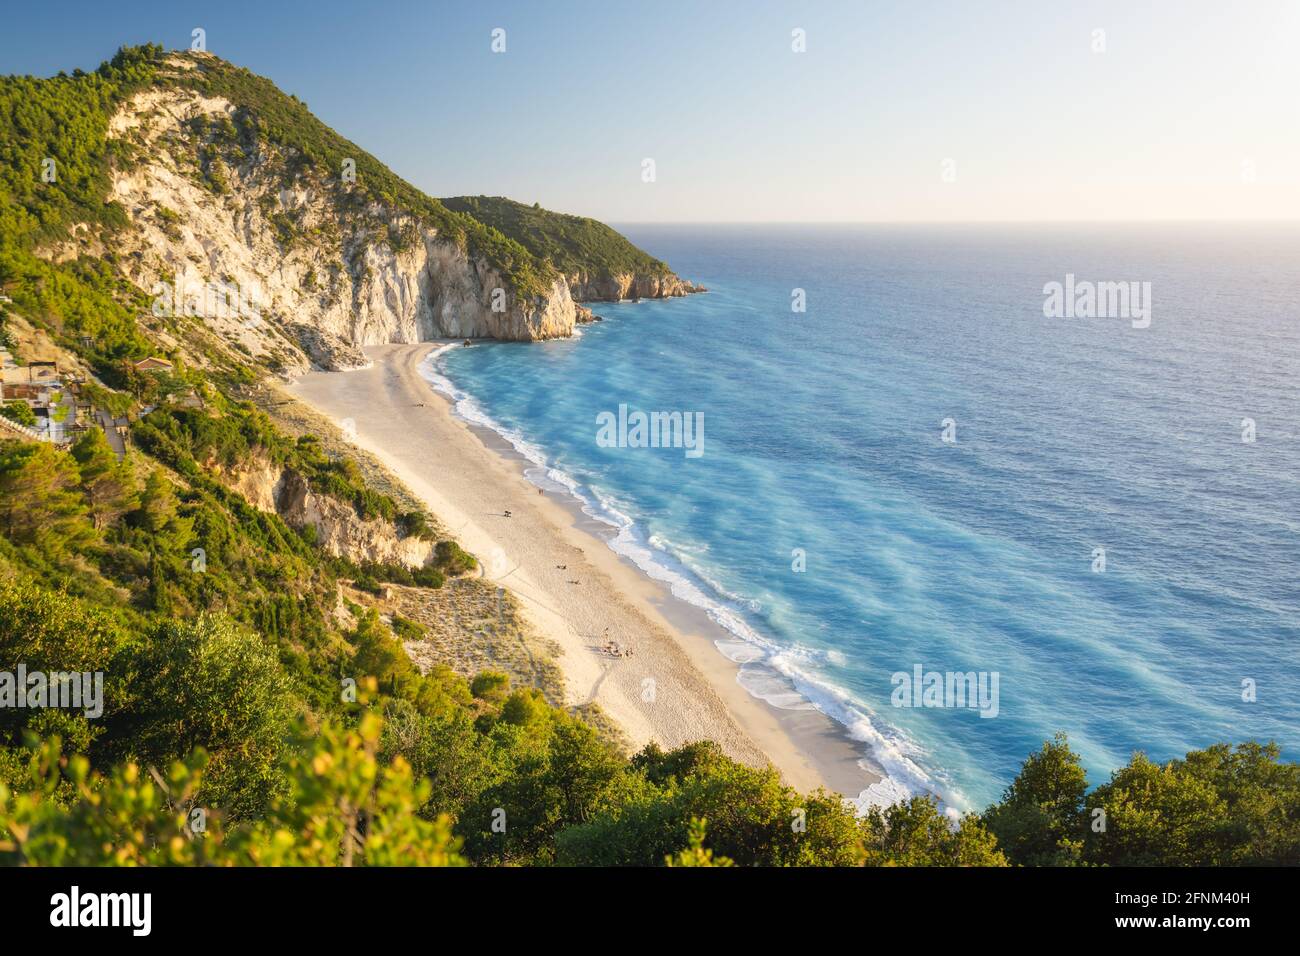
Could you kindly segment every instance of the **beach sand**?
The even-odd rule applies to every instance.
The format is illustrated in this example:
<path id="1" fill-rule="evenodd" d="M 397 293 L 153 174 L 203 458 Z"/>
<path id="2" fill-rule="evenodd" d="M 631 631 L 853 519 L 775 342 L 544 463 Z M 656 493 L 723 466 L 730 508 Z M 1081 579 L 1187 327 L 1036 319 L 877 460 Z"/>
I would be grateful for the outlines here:
<path id="1" fill-rule="evenodd" d="M 861 764 L 862 747 L 819 711 L 778 709 L 752 696 L 737 683 L 738 665 L 723 656 L 713 642 L 735 640 L 699 609 L 682 601 L 604 543 L 611 530 L 583 514 L 572 496 L 551 490 L 543 494 L 523 476 L 525 462 L 501 436 L 455 418 L 450 403 L 420 375 L 420 366 L 437 344 L 367 347 L 373 366 L 350 372 L 310 372 L 285 390 L 340 425 L 349 419 L 357 445 L 377 457 L 421 499 L 451 535 L 480 560 L 486 578 L 516 595 L 531 626 L 557 645 L 570 706 L 596 702 L 637 748 L 652 740 L 667 748 L 702 739 L 715 740 L 730 756 L 755 766 L 772 765 L 800 792 L 822 787 L 855 798 L 880 777 Z M 602 649 L 612 639 L 632 656 L 613 656 Z"/>

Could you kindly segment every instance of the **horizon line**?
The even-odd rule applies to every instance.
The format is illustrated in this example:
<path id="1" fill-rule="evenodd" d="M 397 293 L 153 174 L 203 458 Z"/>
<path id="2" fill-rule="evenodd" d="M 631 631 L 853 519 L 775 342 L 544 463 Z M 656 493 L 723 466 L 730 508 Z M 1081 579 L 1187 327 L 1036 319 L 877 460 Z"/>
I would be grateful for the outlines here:
<path id="1" fill-rule="evenodd" d="M 942 225 L 965 226 L 994 225 L 1140 225 L 1202 223 L 1207 224 L 1300 224 L 1300 217 L 1220 218 L 1187 217 L 1183 218 L 1120 219 L 992 219 L 974 220 L 912 219 L 848 220 L 632 220 L 612 218 L 601 218 L 597 220 L 612 225 L 683 225 L 748 226 L 762 225 L 779 226 L 830 226 L 891 225 Z"/>

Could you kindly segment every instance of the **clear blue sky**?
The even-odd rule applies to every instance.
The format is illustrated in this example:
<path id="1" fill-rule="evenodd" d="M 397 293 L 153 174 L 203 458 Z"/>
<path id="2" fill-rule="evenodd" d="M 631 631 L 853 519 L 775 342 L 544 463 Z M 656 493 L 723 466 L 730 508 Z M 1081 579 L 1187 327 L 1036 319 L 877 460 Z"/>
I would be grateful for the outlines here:
<path id="1" fill-rule="evenodd" d="M 432 195 L 499 194 L 612 221 L 781 221 L 1300 218 L 1300 2 L 1296 0 L 1156 0 L 1152 2 L 764 2 L 540 2 L 264 2 L 256 3 L 7 3 L 0 35 L 0 72 L 42 74 L 95 66 L 126 42 L 188 48 L 193 27 L 205 28 L 208 50 L 269 77 L 307 102 L 321 118 Z M 507 52 L 491 53 L 491 30 L 505 28 Z M 791 30 L 806 30 L 807 53 L 791 51 Z M 656 161 L 657 182 L 640 180 L 645 157 Z M 1097 29 L 1105 30 L 1105 53 L 1092 50 Z"/>

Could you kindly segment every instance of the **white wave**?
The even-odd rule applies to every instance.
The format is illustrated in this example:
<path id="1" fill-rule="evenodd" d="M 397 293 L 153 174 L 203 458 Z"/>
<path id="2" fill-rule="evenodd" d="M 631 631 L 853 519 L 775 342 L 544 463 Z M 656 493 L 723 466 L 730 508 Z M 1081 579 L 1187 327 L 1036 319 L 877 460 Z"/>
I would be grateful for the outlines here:
<path id="1" fill-rule="evenodd" d="M 762 700 L 775 708 L 783 710 L 816 710 L 815 705 L 802 694 L 796 690 L 791 682 L 765 666 L 749 667 L 741 666 L 736 680 L 750 695 Z"/>
<path id="2" fill-rule="evenodd" d="M 451 398 L 455 414 L 466 422 L 486 428 L 502 436 L 524 458 L 545 471 L 547 478 L 576 490 L 576 483 L 561 473 L 548 468 L 546 457 L 541 450 L 526 440 L 522 433 L 503 425 L 491 417 L 471 395 L 459 389 L 442 373 L 440 359 L 449 350 L 456 347 L 453 342 L 431 352 L 420 368 L 421 375 L 439 392 Z"/>
<path id="3" fill-rule="evenodd" d="M 734 592 L 720 582 L 695 560 L 691 550 L 658 535 L 650 537 L 651 545 L 671 556 L 689 572 L 704 583 L 709 591 L 723 599 L 724 602 L 742 607 L 751 613 L 762 613 L 763 605 L 761 601 Z M 705 546 L 698 549 L 694 549 L 696 553 L 706 553 L 709 549 Z"/>
<path id="4" fill-rule="evenodd" d="M 445 374 L 441 358 L 456 345 L 452 342 L 432 352 L 421 366 L 421 374 L 437 390 L 452 399 L 454 413 L 469 423 L 490 429 L 507 440 L 516 451 L 535 466 L 524 473 L 536 485 L 540 476 L 569 492 L 586 515 L 616 529 L 607 546 L 628 559 L 652 579 L 667 585 L 674 596 L 698 608 L 739 641 L 715 641 L 718 651 L 737 663 L 768 666 L 788 680 L 804 705 L 811 706 L 845 728 L 851 738 L 865 744 L 875 766 L 886 776 L 860 793 L 853 802 L 860 813 L 870 806 L 888 806 L 918 794 L 933 793 L 941 799 L 950 818 L 967 800 L 952 786 L 940 786 L 920 765 L 921 750 L 900 730 L 875 721 L 846 692 L 795 663 L 810 656 L 807 649 L 781 645 L 759 633 L 728 602 L 709 596 L 697 581 L 721 595 L 729 593 L 665 549 L 666 540 L 660 537 L 647 538 L 625 510 L 629 507 L 594 486 L 584 485 L 570 475 L 550 465 L 545 454 L 517 431 L 494 420 L 471 395 L 455 386 Z M 794 694 L 752 676 L 740 684 L 752 695 L 787 710 L 795 706 Z M 737 596 L 736 603 L 754 603 Z"/>
<path id="5" fill-rule="evenodd" d="M 862 792 L 858 799 L 860 809 L 884 799 L 886 804 L 920 794 L 933 793 L 949 808 L 964 808 L 967 804 L 966 797 L 950 785 L 936 780 L 920 765 L 923 752 L 902 730 L 875 719 L 843 690 L 832 683 L 798 666 L 790 654 L 775 654 L 764 662 L 789 678 L 797 690 L 805 696 L 824 714 L 845 728 L 850 737 L 867 745 L 872 759 L 887 778 Z"/>
<path id="6" fill-rule="evenodd" d="M 766 655 L 764 651 L 748 642 L 736 640 L 718 640 L 713 643 L 719 652 L 733 662 L 739 664 L 745 664 L 763 660 Z"/>

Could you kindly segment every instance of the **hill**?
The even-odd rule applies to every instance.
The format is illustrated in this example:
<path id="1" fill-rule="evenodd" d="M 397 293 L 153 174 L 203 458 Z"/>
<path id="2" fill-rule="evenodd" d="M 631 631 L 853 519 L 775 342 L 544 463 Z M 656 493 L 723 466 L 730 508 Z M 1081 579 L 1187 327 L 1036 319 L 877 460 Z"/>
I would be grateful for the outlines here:
<path id="1" fill-rule="evenodd" d="M 604 301 L 631 298 L 656 298 L 681 295 L 697 291 L 697 287 L 676 277 L 666 264 L 642 251 L 609 226 L 590 218 L 548 211 L 535 204 L 530 206 L 503 197 L 463 196 L 442 199 L 448 209 L 465 214 L 517 240 L 538 259 L 552 266 L 565 276 L 576 301 Z"/>
<path id="2" fill-rule="evenodd" d="M 315 117 L 304 102 L 265 79 L 208 53 L 145 47 L 125 49 L 94 73 L 0 79 L 0 284 L 25 316 L 49 329 L 62 345 L 93 354 L 101 368 L 161 347 L 203 368 L 243 367 L 293 374 L 312 364 L 329 369 L 363 364 L 358 346 L 450 336 L 532 340 L 568 336 L 581 316 L 561 266 L 582 283 L 579 297 L 595 298 L 619 269 L 634 268 L 627 285 L 647 294 L 676 294 L 683 286 L 668 270 L 598 223 L 573 217 L 501 215 L 497 206 L 472 216 L 423 193 Z"/>

